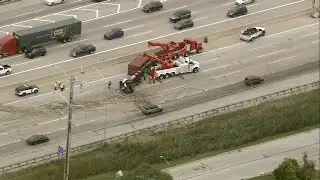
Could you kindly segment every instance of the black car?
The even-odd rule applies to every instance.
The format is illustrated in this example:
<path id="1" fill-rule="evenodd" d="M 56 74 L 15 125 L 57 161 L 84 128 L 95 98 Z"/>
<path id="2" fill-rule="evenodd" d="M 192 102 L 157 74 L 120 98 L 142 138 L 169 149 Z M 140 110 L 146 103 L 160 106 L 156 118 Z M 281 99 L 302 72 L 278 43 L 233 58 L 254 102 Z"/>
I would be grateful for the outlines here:
<path id="1" fill-rule="evenodd" d="M 151 2 L 143 6 L 143 9 L 142 7 L 143 12 L 149 13 L 152 12 L 157 11 L 162 9 L 163 7 L 162 3 L 158 1 L 153 1 L 155 2 Z"/>
<path id="2" fill-rule="evenodd" d="M 90 44 L 86 45 L 79 45 L 76 47 L 70 50 L 70 55 L 73 57 L 78 57 L 90 54 L 92 54 L 96 51 L 96 47 Z"/>
<path id="3" fill-rule="evenodd" d="M 181 20 L 175 24 L 174 25 L 174 29 L 181 30 L 189 27 L 193 27 L 194 26 L 194 22 L 190 19 L 184 19 L 182 20 Z"/>
<path id="4" fill-rule="evenodd" d="M 124 31 L 122 29 L 118 28 L 113 28 L 115 29 L 112 29 L 104 34 L 104 39 L 109 40 L 115 39 L 116 38 L 120 38 L 124 36 Z"/>
<path id="5" fill-rule="evenodd" d="M 107 0 L 91 0 L 94 2 L 102 2 Z"/>
<path id="6" fill-rule="evenodd" d="M 47 136 L 43 135 L 34 135 L 30 137 L 26 140 L 26 141 L 28 145 L 35 145 L 47 142 L 49 141 L 49 138 Z"/>
<path id="7" fill-rule="evenodd" d="M 149 103 L 151 104 L 149 104 L 142 106 L 141 110 L 143 114 L 148 115 L 149 115 L 161 112 L 164 110 L 156 105 Z"/>
<path id="8" fill-rule="evenodd" d="M 25 84 L 23 85 L 22 85 L 16 88 L 15 90 L 15 94 L 19 96 L 24 96 L 28 94 L 37 93 L 38 93 L 39 89 L 40 88 L 35 85 L 29 85 Z"/>
<path id="9" fill-rule="evenodd" d="M 239 5 L 237 6 L 236 6 L 231 9 L 227 12 L 227 16 L 232 17 L 234 17 L 247 14 L 248 11 L 246 6 L 244 5 Z"/>
<path id="10" fill-rule="evenodd" d="M 249 86 L 250 86 L 263 83 L 264 81 L 264 79 L 260 76 L 247 76 L 244 81 L 245 84 Z"/>
<path id="11" fill-rule="evenodd" d="M 28 58 L 32 59 L 39 56 L 45 56 L 46 52 L 46 50 L 44 46 L 33 46 L 35 47 L 28 48 L 25 53 L 25 56 Z"/>
<path id="12" fill-rule="evenodd" d="M 175 23 L 183 19 L 186 19 L 191 18 L 191 12 L 190 10 L 182 9 L 183 10 L 179 10 L 174 13 L 173 16 L 169 17 L 169 20 L 174 23 Z"/>

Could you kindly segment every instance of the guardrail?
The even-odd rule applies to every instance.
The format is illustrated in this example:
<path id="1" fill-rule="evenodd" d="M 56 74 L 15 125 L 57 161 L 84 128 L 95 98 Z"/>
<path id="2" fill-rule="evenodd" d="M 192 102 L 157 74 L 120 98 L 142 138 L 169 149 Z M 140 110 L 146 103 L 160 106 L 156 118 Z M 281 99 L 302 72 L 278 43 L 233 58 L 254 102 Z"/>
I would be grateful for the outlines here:
<path id="1" fill-rule="evenodd" d="M 264 102 L 285 97 L 292 95 L 298 94 L 303 92 L 307 92 L 315 89 L 319 89 L 320 85 L 320 81 L 315 82 L 280 91 L 255 98 L 249 100 L 243 101 L 225 106 L 196 114 L 182 118 L 169 122 L 138 130 L 117 136 L 106 139 L 106 142 L 109 143 L 120 141 L 127 138 L 133 137 L 139 134 L 150 134 L 162 131 L 169 129 L 176 128 L 206 119 L 215 116 L 239 110 L 245 108 L 257 105 Z M 2 167 L 0 167 L 0 173 L 6 172 L 28 167 L 32 165 L 37 165 L 46 163 L 50 161 L 56 160 L 59 158 L 57 153 L 54 153 L 43 156 L 25 161 Z M 104 144 L 104 140 L 100 140 L 95 142 L 71 148 L 71 155 L 74 155 L 78 153 L 83 152 L 97 148 L 99 146 Z"/>
<path id="2" fill-rule="evenodd" d="M 8 4 L 11 3 L 19 1 L 22 1 L 20 0 L 0 0 L 0 5 Z"/>

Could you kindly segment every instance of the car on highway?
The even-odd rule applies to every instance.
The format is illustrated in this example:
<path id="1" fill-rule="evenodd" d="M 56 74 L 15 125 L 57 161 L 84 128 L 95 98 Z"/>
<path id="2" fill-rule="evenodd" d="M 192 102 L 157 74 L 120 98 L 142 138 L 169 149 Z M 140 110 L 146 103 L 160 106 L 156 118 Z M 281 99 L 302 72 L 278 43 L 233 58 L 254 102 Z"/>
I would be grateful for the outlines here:
<path id="1" fill-rule="evenodd" d="M 45 4 L 51 6 L 58 4 L 64 3 L 64 0 L 45 0 Z"/>
<path id="2" fill-rule="evenodd" d="M 247 14 L 248 11 L 246 6 L 244 5 L 237 5 L 239 6 L 235 6 L 232 8 L 227 12 L 227 16 L 231 17 L 235 17 Z"/>
<path id="3" fill-rule="evenodd" d="M 108 31 L 104 34 L 104 39 L 109 40 L 115 39 L 116 38 L 120 38 L 124 36 L 124 31 L 122 29 L 118 28 L 113 28 L 115 29 L 112 29 Z"/>
<path id="4" fill-rule="evenodd" d="M 105 0 L 92 0 L 92 2 L 103 2 L 107 0 Z"/>
<path id="5" fill-rule="evenodd" d="M 49 138 L 47 136 L 43 135 L 34 135 L 30 137 L 29 137 L 26 141 L 28 145 L 35 145 L 48 142 L 49 140 Z"/>
<path id="6" fill-rule="evenodd" d="M 184 19 L 179 21 L 175 24 L 174 25 L 174 29 L 181 30 L 187 28 L 192 27 L 194 26 L 194 22 L 190 19 Z"/>
<path id="7" fill-rule="evenodd" d="M 254 75 L 250 75 L 252 76 L 247 76 L 244 81 L 245 84 L 249 86 L 250 86 L 263 83 L 264 82 L 264 78 L 263 78 L 260 76 Z"/>
<path id="8" fill-rule="evenodd" d="M 255 0 L 236 0 L 235 4 L 236 2 L 236 5 L 245 5 L 250 4 L 255 2 Z"/>
<path id="9" fill-rule="evenodd" d="M 141 110 L 143 114 L 148 115 L 149 115 L 161 112 L 163 111 L 163 108 L 161 108 L 156 105 L 150 103 L 148 104 L 147 104 L 141 107 Z"/>
<path id="10" fill-rule="evenodd" d="M 183 19 L 187 19 L 191 18 L 191 12 L 190 10 L 182 9 L 183 10 L 179 10 L 173 13 L 173 15 L 169 17 L 170 22 L 176 23 L 177 22 Z"/>
<path id="11" fill-rule="evenodd" d="M 18 86 L 15 90 L 15 94 L 19 96 L 24 96 L 29 94 L 38 93 L 39 89 L 39 87 L 35 85 L 30 85 L 24 84 L 20 86 Z"/>
<path id="12" fill-rule="evenodd" d="M 28 59 L 32 59 L 39 56 L 45 56 L 46 52 L 47 52 L 45 47 L 41 45 L 37 45 L 39 46 L 35 46 L 31 48 L 28 48 L 25 52 L 25 57 L 30 58 Z"/>
<path id="13" fill-rule="evenodd" d="M 250 42 L 257 38 L 261 37 L 265 35 L 265 28 L 261 27 L 250 27 L 245 29 L 240 32 L 240 39 L 246 41 Z"/>
<path id="14" fill-rule="evenodd" d="M 163 7 L 162 3 L 159 1 L 152 1 L 154 2 L 147 3 L 147 4 L 143 6 L 142 10 L 144 11 L 142 12 L 148 13 L 161 10 Z"/>
<path id="15" fill-rule="evenodd" d="M 74 57 L 78 57 L 90 54 L 92 54 L 96 51 L 96 47 L 94 45 L 88 44 L 87 45 L 81 44 L 83 45 L 79 45 L 74 48 L 73 47 L 70 51 L 70 56 Z"/>

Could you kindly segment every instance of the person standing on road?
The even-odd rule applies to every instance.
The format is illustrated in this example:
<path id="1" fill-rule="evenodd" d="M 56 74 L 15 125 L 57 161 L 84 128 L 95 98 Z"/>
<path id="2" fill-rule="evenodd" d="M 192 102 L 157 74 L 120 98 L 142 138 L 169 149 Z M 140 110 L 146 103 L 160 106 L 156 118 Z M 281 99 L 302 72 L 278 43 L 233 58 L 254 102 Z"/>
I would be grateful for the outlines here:
<path id="1" fill-rule="evenodd" d="M 60 82 L 60 88 L 62 92 L 65 88 L 65 83 L 63 81 L 61 84 Z"/>
<path id="2" fill-rule="evenodd" d="M 56 91 L 57 90 L 59 85 L 58 84 L 56 81 L 54 84 L 54 90 Z"/>
<path id="3" fill-rule="evenodd" d="M 110 91 L 111 87 L 112 84 L 110 80 L 108 83 L 108 88 Z"/>

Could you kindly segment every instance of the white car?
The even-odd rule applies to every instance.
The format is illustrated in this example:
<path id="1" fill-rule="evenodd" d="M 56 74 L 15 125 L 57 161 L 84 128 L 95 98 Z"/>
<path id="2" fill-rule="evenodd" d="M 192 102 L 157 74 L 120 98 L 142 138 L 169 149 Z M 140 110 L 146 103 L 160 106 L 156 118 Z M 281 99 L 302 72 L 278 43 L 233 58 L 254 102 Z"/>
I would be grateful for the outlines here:
<path id="1" fill-rule="evenodd" d="M 265 35 L 265 28 L 259 27 L 249 27 L 251 28 L 246 28 L 246 29 L 241 31 L 240 34 L 240 39 L 246 41 L 252 41 L 257 38 Z"/>
<path id="2" fill-rule="evenodd" d="M 236 5 L 243 5 L 250 4 L 255 2 L 255 0 L 236 0 Z"/>
<path id="3" fill-rule="evenodd" d="M 39 89 L 40 88 L 35 85 L 29 85 L 23 84 L 25 85 L 18 86 L 15 90 L 15 94 L 19 96 L 23 96 L 34 93 L 38 93 Z"/>
<path id="4" fill-rule="evenodd" d="M 54 4 L 59 4 L 64 3 L 64 0 L 45 0 L 45 4 L 51 6 L 56 5 Z"/>

